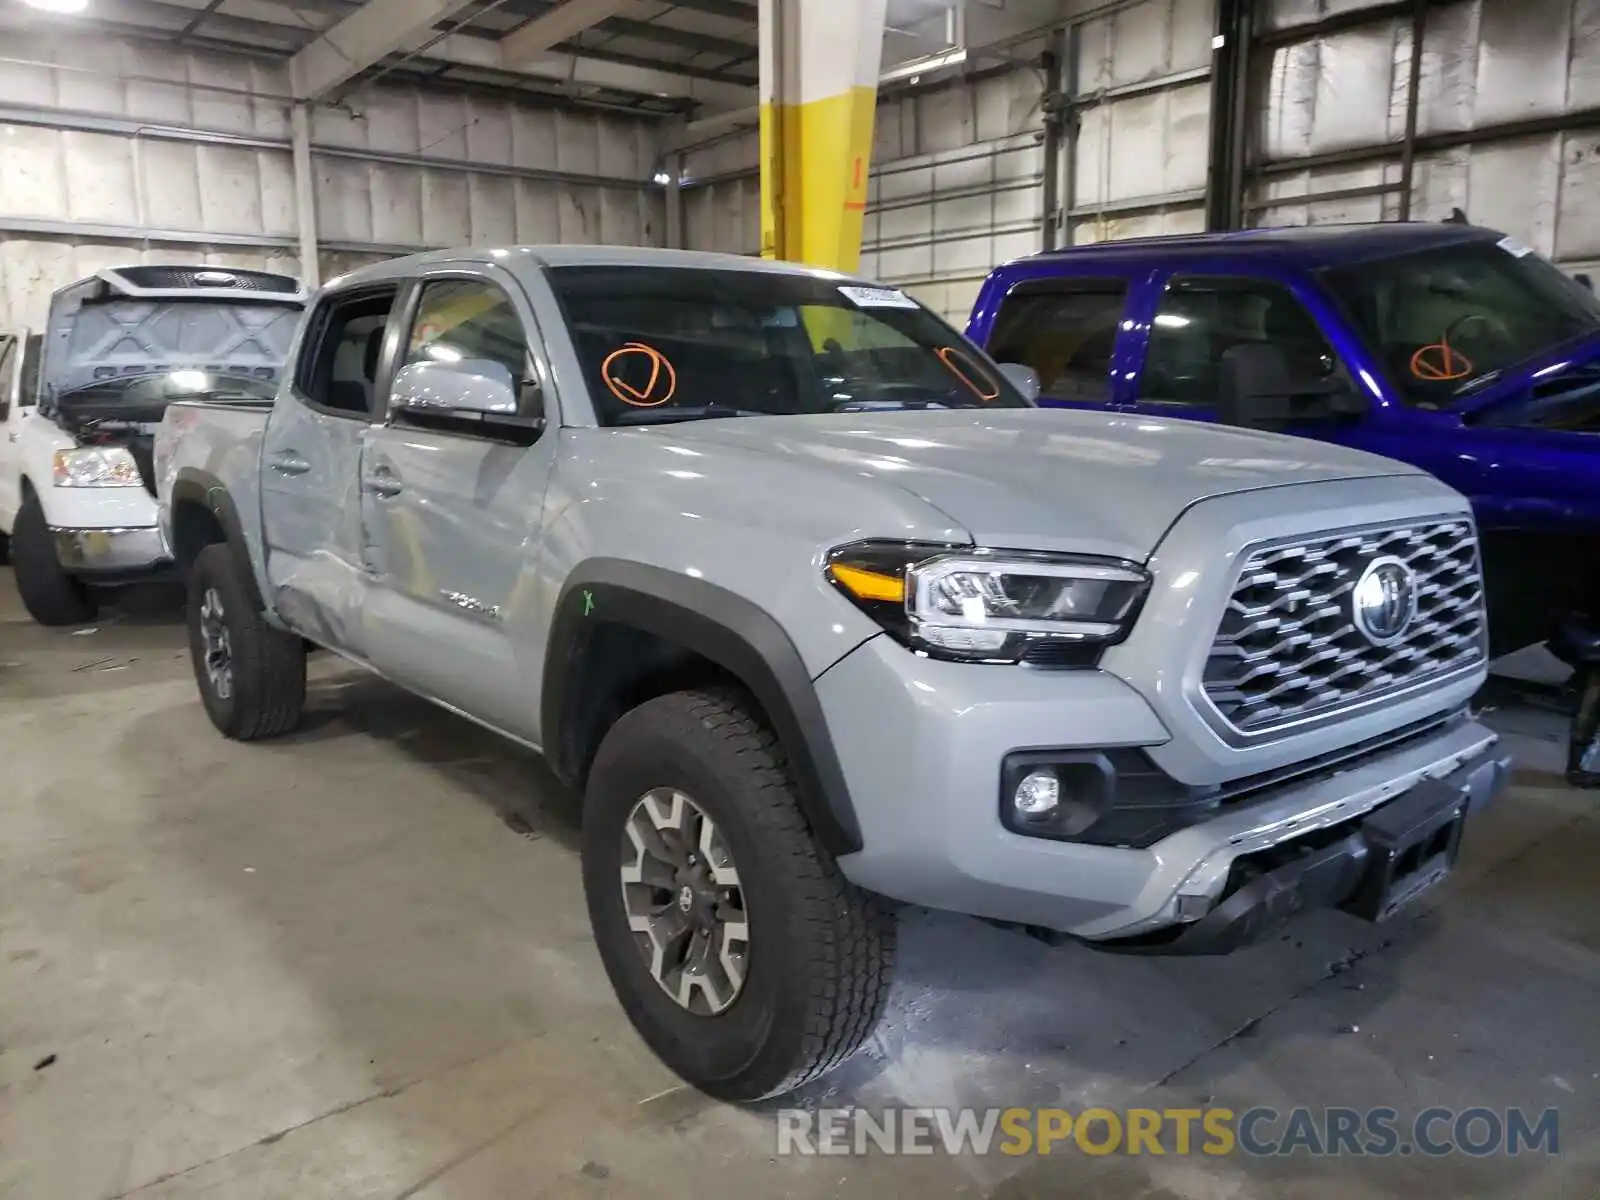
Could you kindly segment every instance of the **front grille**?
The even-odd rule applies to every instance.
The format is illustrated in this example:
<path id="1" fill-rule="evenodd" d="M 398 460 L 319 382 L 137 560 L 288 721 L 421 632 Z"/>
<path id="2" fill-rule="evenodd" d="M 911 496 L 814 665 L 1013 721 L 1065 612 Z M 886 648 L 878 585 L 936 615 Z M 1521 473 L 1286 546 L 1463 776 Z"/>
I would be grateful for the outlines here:
<path id="1" fill-rule="evenodd" d="M 130 266 L 121 268 L 116 272 L 136 287 L 165 289 L 226 287 L 242 291 L 262 291 L 293 294 L 299 285 L 295 278 L 271 273 L 220 267 L 158 266 Z"/>
<path id="2" fill-rule="evenodd" d="M 1478 663 L 1485 651 L 1477 535 L 1466 518 L 1400 527 L 1356 530 L 1314 540 L 1264 546 L 1250 552 L 1241 569 L 1209 655 L 1204 676 L 1204 694 L 1221 718 L 1238 733 L 1257 736 L 1306 719 L 1322 717 Z M 1403 637 L 1380 646 L 1356 624 L 1352 595 L 1367 566 L 1381 557 L 1399 559 L 1414 572 L 1416 609 Z"/>

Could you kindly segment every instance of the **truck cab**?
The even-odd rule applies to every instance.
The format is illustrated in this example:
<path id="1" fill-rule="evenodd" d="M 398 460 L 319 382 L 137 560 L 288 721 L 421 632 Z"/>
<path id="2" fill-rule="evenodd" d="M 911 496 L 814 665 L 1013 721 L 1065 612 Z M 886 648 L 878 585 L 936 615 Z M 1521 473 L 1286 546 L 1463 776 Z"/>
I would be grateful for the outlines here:
<path id="1" fill-rule="evenodd" d="M 306 297 L 296 279 L 262 272 L 183 266 L 140 265 L 106 270 L 55 292 L 44 332 L 0 335 L 0 478 L 0 543 L 8 548 L 21 598 L 33 619 L 50 626 L 81 623 L 95 617 L 100 587 L 161 576 L 172 562 L 158 527 L 151 451 L 155 429 L 169 401 L 184 397 L 247 401 L 271 397 Z"/>
<path id="2" fill-rule="evenodd" d="M 1039 378 L 1044 406 L 1097 409 L 1141 417 L 1175 417 L 1276 430 L 1365 450 L 1420 466 L 1470 497 L 1483 540 L 1493 649 L 1502 654 L 1546 640 L 1566 614 L 1600 610 L 1600 394 L 1600 303 L 1589 289 L 1513 239 L 1468 224 L 1388 224 L 1264 230 L 1146 239 L 1071 248 L 1005 264 L 991 275 L 981 292 L 967 333 L 998 360 L 1026 366 Z"/>

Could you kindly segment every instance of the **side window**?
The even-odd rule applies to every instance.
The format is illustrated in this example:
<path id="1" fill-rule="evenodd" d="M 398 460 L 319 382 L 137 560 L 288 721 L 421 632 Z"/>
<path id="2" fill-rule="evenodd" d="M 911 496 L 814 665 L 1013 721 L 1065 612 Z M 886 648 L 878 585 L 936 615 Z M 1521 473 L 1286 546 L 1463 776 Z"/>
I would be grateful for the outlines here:
<path id="1" fill-rule="evenodd" d="M 9 418 L 13 394 L 20 384 L 19 373 L 20 365 L 17 338 L 6 335 L 0 335 L 0 422 Z"/>
<path id="2" fill-rule="evenodd" d="M 43 337 L 39 334 L 28 334 L 21 349 L 20 382 L 18 393 L 19 408 L 28 408 L 37 403 L 39 382 L 40 361 L 42 353 Z"/>
<path id="3" fill-rule="evenodd" d="M 997 316 L 989 350 L 995 361 L 1025 364 L 1038 375 L 1044 396 L 1083 403 L 1102 403 L 1111 399 L 1110 365 L 1126 302 L 1127 284 L 1119 279 L 1021 283 L 1006 296 Z"/>
<path id="4" fill-rule="evenodd" d="M 1216 406 L 1220 362 L 1229 349 L 1242 344 L 1268 342 L 1284 352 L 1293 377 L 1329 379 L 1336 375 L 1338 359 L 1311 315 L 1286 287 L 1262 280 L 1174 278 L 1167 286 L 1151 330 L 1140 386 L 1140 403 L 1192 407 Z"/>
<path id="5" fill-rule="evenodd" d="M 366 418 L 372 416 L 385 331 L 397 291 L 393 287 L 379 291 L 333 297 L 323 302 L 297 369 L 296 385 L 300 392 L 317 406 L 335 413 Z"/>
<path id="6" fill-rule="evenodd" d="M 494 285 L 475 280 L 445 279 L 424 284 L 407 345 L 404 362 L 434 361 L 457 362 L 469 359 L 491 360 L 506 367 L 514 381 L 521 381 L 529 375 L 527 335 L 517 311 L 507 296 Z"/>

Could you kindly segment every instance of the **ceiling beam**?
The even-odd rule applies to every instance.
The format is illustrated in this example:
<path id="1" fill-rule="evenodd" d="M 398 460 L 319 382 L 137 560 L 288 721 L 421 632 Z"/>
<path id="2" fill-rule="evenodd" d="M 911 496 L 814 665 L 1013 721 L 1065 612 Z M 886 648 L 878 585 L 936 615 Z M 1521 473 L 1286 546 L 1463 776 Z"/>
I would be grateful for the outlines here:
<path id="1" fill-rule="evenodd" d="M 757 4 L 741 0 L 663 0 L 679 7 L 748 22 L 753 25 L 757 23 L 759 11 Z"/>
<path id="2" fill-rule="evenodd" d="M 626 37 L 659 42 L 698 52 L 737 58 L 741 56 L 756 57 L 757 44 L 683 29 L 652 22 L 616 17 L 602 22 L 599 27 L 602 32 Z"/>
<path id="3" fill-rule="evenodd" d="M 698 78 L 672 69 L 618 63 L 586 55 L 551 51 L 512 64 L 501 56 L 502 44 L 450 34 L 427 47 L 424 57 L 468 67 L 512 72 L 558 81 L 579 88 L 587 86 L 659 98 L 684 100 L 718 109 L 747 106 L 754 97 L 754 89 L 748 84 Z"/>
<path id="4" fill-rule="evenodd" d="M 310 101 L 323 100 L 343 84 L 392 53 L 410 47 L 439 21 L 447 20 L 466 6 L 469 0 L 370 0 L 298 51 L 290 61 L 291 89 L 296 99 Z"/>
<path id="5" fill-rule="evenodd" d="M 589 29 L 629 6 L 631 0 L 567 0 L 530 20 L 507 35 L 501 42 L 503 62 L 512 66 L 541 54 Z"/>

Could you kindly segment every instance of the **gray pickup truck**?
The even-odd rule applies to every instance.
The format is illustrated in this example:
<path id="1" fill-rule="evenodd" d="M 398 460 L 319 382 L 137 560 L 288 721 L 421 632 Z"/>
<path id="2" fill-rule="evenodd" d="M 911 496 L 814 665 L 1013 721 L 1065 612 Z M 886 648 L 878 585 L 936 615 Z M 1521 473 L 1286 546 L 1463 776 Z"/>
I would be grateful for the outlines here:
<path id="1" fill-rule="evenodd" d="M 1486 670 L 1476 530 L 1463 497 L 1410 467 L 1329 445 L 1188 422 L 1036 409 L 1019 380 L 902 292 L 795 265 L 661 251 L 523 247 L 435 253 L 366 268 L 333 281 L 310 305 L 271 407 L 179 402 L 167 409 L 155 450 L 163 530 L 189 580 L 191 645 L 202 702 L 221 733 L 244 740 L 290 733 L 302 713 L 308 648 L 322 647 L 544 754 L 560 778 L 583 793 L 583 872 L 595 938 L 622 1007 L 650 1046 L 690 1083 L 742 1101 L 789 1090 L 844 1060 L 875 1028 L 890 985 L 898 900 L 1127 951 L 1217 954 L 1260 937 L 1305 908 L 1338 906 L 1380 920 L 1448 872 L 1471 814 L 1499 790 L 1508 761 L 1467 707 Z"/>

